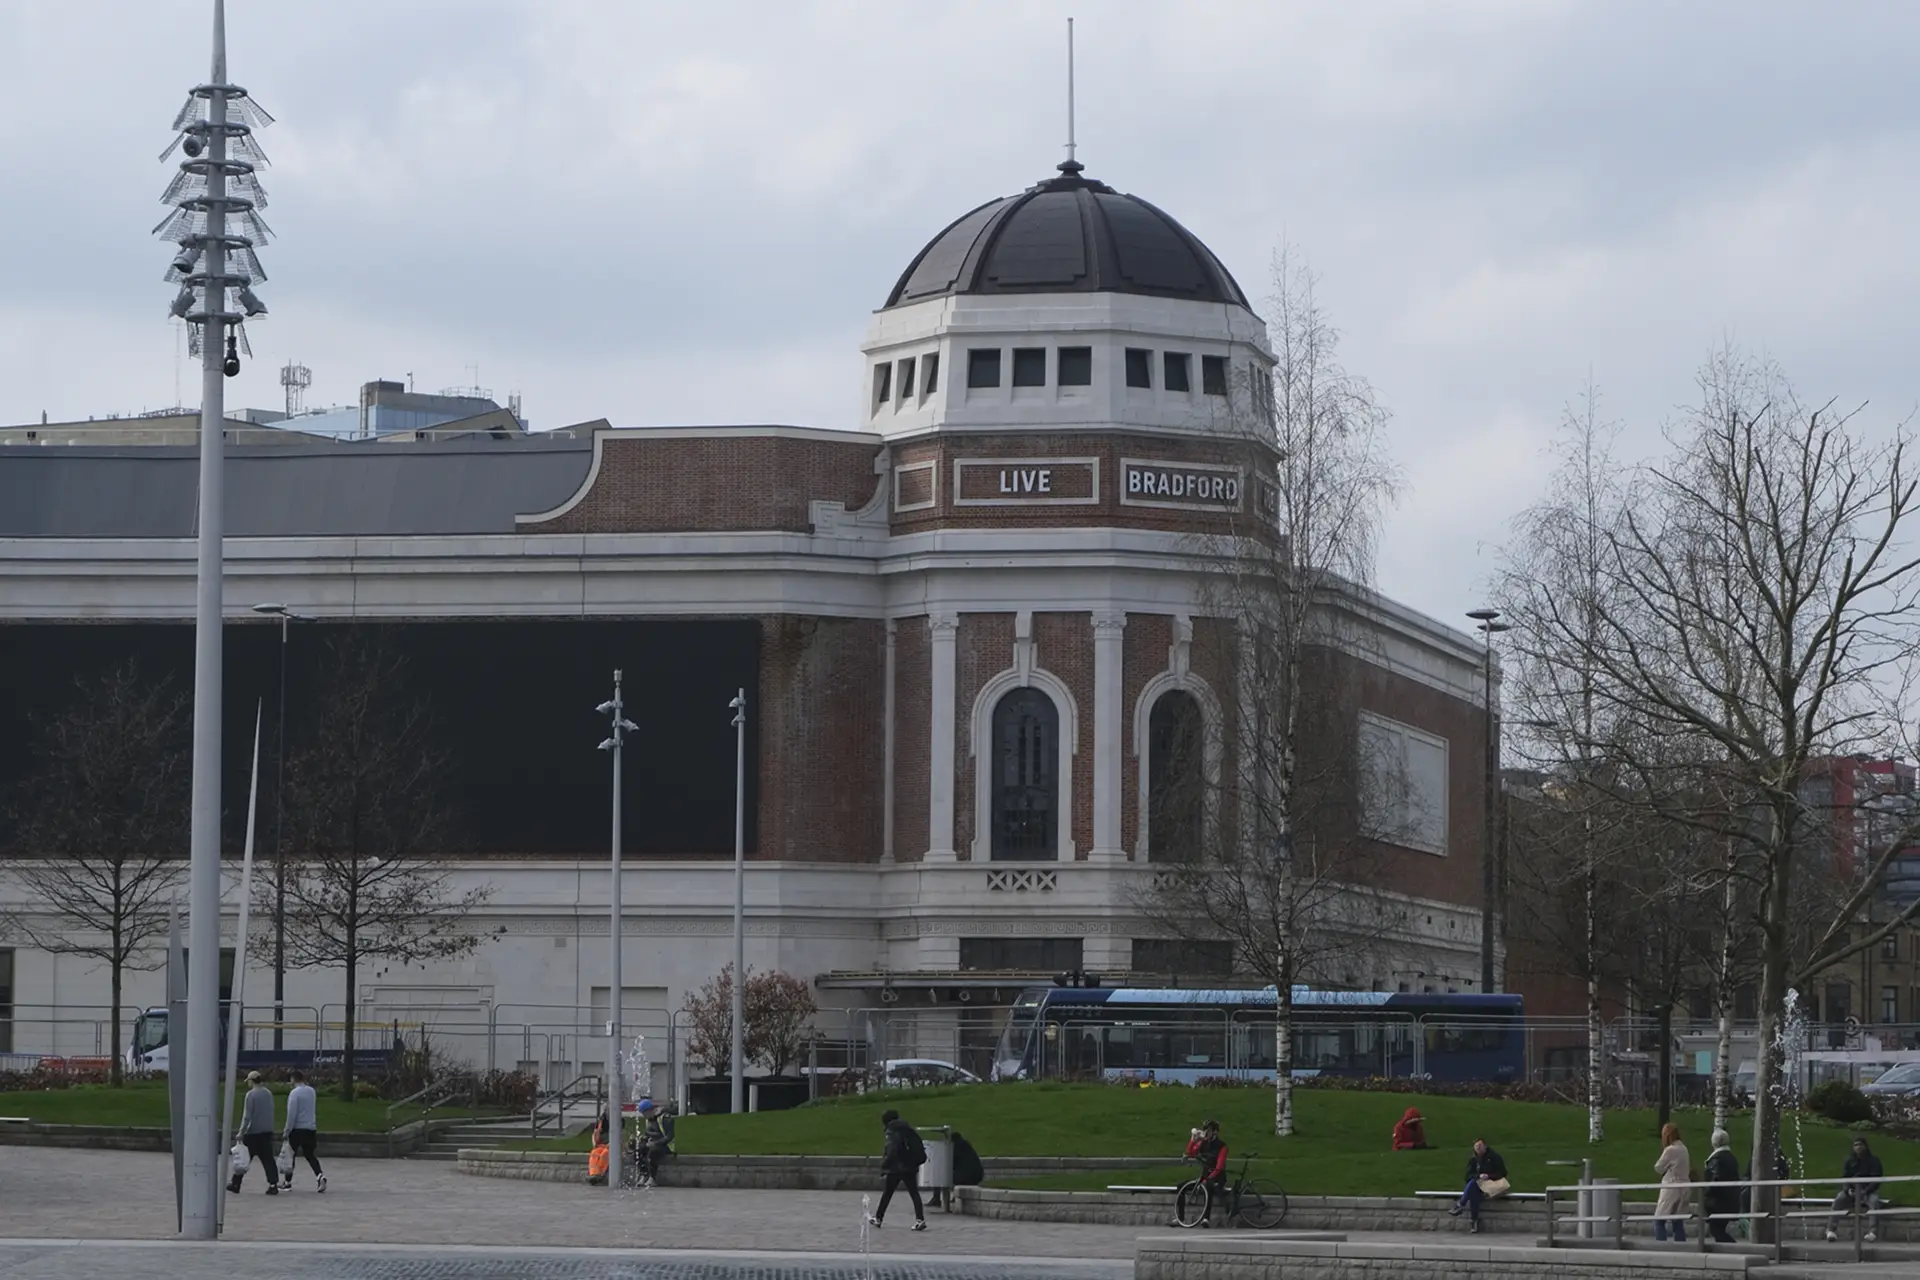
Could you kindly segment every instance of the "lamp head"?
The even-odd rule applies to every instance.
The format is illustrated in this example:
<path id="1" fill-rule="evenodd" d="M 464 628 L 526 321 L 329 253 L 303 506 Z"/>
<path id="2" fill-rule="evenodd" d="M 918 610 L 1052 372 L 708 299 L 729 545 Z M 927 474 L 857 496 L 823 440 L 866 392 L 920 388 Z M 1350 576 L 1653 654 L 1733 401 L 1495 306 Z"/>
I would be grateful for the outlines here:
<path id="1" fill-rule="evenodd" d="M 1465 616 L 1479 622 L 1489 622 L 1500 617 L 1500 612 L 1495 609 L 1484 607 L 1467 612 Z"/>
<path id="2" fill-rule="evenodd" d="M 596 707 L 596 712 L 600 714 L 611 714 L 615 709 L 615 703 L 609 700 L 603 702 Z"/>
<path id="3" fill-rule="evenodd" d="M 257 613 L 269 615 L 285 615 L 289 612 L 285 603 L 273 602 L 263 602 L 251 606 L 252 610 Z"/>

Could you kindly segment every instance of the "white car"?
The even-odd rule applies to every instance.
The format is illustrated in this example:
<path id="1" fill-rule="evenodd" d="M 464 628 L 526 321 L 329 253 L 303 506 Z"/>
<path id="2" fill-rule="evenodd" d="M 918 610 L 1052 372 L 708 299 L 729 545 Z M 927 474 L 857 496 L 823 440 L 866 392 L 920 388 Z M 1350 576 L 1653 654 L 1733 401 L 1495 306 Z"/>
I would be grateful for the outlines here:
<path id="1" fill-rule="evenodd" d="M 980 1077 L 952 1063 L 940 1060 L 914 1058 L 887 1060 L 884 1064 L 883 1088 L 938 1086 L 980 1083 Z"/>

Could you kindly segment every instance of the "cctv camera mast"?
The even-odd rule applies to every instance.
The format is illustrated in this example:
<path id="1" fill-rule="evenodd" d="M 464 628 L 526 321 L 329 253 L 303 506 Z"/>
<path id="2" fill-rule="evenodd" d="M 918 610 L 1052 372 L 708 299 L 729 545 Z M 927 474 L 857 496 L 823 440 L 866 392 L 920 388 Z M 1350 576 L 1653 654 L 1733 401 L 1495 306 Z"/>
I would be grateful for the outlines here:
<path id="1" fill-rule="evenodd" d="M 255 250 L 271 233 L 258 213 L 267 201 L 255 175 L 267 162 L 253 135 L 273 121 L 241 88 L 227 82 L 223 0 L 215 0 L 210 82 L 195 87 L 172 124 L 179 136 L 160 157 L 165 162 L 178 147 L 185 157 L 162 199 L 175 209 L 154 231 L 177 247 L 166 279 L 181 286 L 169 312 L 190 325 L 190 349 L 204 360 L 200 439 L 190 855 L 184 1146 L 181 1162 L 180 1236 L 204 1241 L 215 1237 L 220 1184 L 217 1111 L 218 995 L 221 888 L 220 858 L 223 571 L 223 378 L 237 375 L 246 341 L 241 320 L 267 311 L 250 286 L 266 279 Z"/>

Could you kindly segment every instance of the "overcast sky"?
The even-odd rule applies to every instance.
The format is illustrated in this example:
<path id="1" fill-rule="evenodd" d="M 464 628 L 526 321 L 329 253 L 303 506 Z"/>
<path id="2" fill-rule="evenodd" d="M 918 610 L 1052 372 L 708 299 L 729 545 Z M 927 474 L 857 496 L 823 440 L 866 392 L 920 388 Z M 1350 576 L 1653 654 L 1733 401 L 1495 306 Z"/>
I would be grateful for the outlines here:
<path id="1" fill-rule="evenodd" d="M 1050 174 L 1064 142 L 1064 16 L 1079 18 L 1079 144 L 1090 175 L 1156 202 L 1207 241 L 1256 299 L 1283 236 L 1312 260 L 1354 366 L 1390 407 L 1410 491 L 1390 520 L 1378 577 L 1386 591 L 1449 622 L 1474 605 L 1510 516 L 1538 495 L 1555 420 L 1592 372 L 1633 453 L 1654 446 L 1709 346 L 1727 336 L 1778 358 L 1810 397 L 1869 402 L 1865 421 L 1883 429 L 1913 412 L 1920 210 L 1920 6 L 1908 3 L 1365 3 L 907 2 L 650 4 L 610 0 L 229 0 L 231 74 L 280 119 L 267 133 L 269 317 L 249 327 L 256 358 L 229 388 L 229 405 L 279 406 L 278 367 L 296 358 L 314 370 L 309 404 L 346 403 L 372 377 L 519 392 L 537 428 L 605 416 L 617 425 L 756 421 L 854 427 L 863 384 L 857 348 L 870 313 L 920 246 L 958 213 Z M 207 73 L 209 0 L 0 0 L 0 67 L 11 101 L 0 117 L 0 423 L 126 413 L 198 400 L 179 330 L 167 320 L 166 248 L 147 237 L 173 166 L 156 161 L 184 92 Z"/>

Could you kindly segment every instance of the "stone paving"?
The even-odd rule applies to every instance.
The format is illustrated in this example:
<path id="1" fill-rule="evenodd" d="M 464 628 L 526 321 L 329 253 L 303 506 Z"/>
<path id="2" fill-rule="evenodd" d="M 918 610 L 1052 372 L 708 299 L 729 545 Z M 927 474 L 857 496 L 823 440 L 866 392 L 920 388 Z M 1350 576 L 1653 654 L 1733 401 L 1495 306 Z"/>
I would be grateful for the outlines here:
<path id="1" fill-rule="evenodd" d="M 300 1245 L 227 1242 L 217 1245 L 191 1245 L 166 1242 L 0 1242 L 0 1280 L 72 1280 L 74 1276 L 123 1275 L 145 1280 L 562 1280 L 1125 1280 L 1133 1274 L 1130 1262 L 1052 1262 L 1012 1259 L 906 1257 L 891 1255 L 776 1254 L 590 1250 L 515 1250 L 492 1248 Z"/>
<path id="2" fill-rule="evenodd" d="M 297 1172 L 294 1192 L 267 1198 L 256 1170 L 241 1195 L 228 1195 L 225 1241 L 487 1246 L 524 1249 L 719 1250 L 860 1255 L 862 1198 L 859 1193 L 677 1189 L 615 1192 L 576 1185 L 478 1178 L 457 1174 L 450 1163 L 395 1160 L 328 1160 L 329 1191 L 317 1195 L 306 1171 Z M 168 1240 L 176 1233 L 170 1155 L 0 1146 L 0 1239 Z M 1050 1258 L 1082 1262 L 1131 1260 L 1136 1236 L 1155 1233 L 1145 1228 L 987 1221 L 930 1210 L 928 1232 L 910 1233 L 911 1206 L 896 1196 L 883 1229 L 871 1233 L 872 1253 L 927 1258 Z M 422 1273 L 418 1275 L 585 1274 L 563 1271 Z M 634 1271 L 633 1275 L 695 1277 L 699 1272 Z M 38 1273 L 0 1269 L 6 1280 Z M 80 1266 L 64 1274 L 88 1274 L 94 1269 Z M 413 1276 L 401 1270 L 368 1275 Z M 144 1264 L 127 1273 L 148 1277 Z M 1108 1266 L 1099 1275 L 1127 1274 Z"/>

